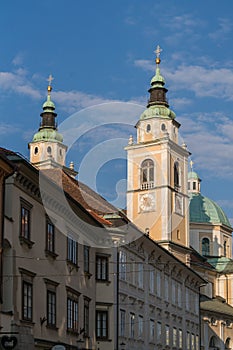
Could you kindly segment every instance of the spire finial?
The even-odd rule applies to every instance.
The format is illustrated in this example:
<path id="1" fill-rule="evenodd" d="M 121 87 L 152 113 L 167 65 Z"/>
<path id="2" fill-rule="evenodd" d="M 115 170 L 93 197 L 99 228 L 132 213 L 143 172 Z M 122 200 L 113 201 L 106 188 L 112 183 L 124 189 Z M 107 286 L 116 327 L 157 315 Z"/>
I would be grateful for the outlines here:
<path id="1" fill-rule="evenodd" d="M 157 47 L 155 51 L 154 51 L 156 55 L 156 60 L 155 61 L 157 65 L 159 65 L 161 61 L 160 56 L 161 52 L 163 51 L 159 45 L 157 45 Z"/>
<path id="2" fill-rule="evenodd" d="M 52 80 L 54 80 L 53 76 L 50 74 L 47 80 L 49 83 L 47 88 L 48 94 L 49 96 L 52 90 L 52 85 L 51 87 Z"/>

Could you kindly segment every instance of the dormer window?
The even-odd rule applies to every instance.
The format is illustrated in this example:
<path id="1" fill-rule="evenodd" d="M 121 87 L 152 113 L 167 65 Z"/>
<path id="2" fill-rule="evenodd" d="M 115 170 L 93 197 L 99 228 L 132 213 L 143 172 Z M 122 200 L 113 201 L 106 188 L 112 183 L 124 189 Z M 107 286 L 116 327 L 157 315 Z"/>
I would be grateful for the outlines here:
<path id="1" fill-rule="evenodd" d="M 153 188 L 154 186 L 154 163 L 151 159 L 147 159 L 143 161 L 141 167 L 141 189 L 146 189 Z"/>

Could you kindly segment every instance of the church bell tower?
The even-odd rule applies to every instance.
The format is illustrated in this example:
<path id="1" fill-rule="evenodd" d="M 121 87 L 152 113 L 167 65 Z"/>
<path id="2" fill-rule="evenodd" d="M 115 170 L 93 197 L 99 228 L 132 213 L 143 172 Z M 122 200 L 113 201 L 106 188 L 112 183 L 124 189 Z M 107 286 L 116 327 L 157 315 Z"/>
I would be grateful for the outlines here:
<path id="1" fill-rule="evenodd" d="M 65 161 L 67 146 L 63 144 L 63 138 L 61 134 L 57 130 L 56 119 L 57 115 L 55 112 L 55 104 L 52 102 L 51 97 L 52 85 L 51 87 L 52 78 L 51 74 L 48 80 L 49 82 L 47 90 L 47 99 L 43 105 L 43 110 L 40 115 L 42 119 L 40 125 L 38 132 L 35 134 L 31 143 L 29 143 L 30 155 L 30 162 L 34 165 L 41 170 L 42 169 L 49 169 L 53 168 L 62 167 L 65 165 Z"/>
<path id="2" fill-rule="evenodd" d="M 126 146 L 127 154 L 128 186 L 127 191 L 127 215 L 132 221 L 153 239 L 173 253 L 184 262 L 187 262 L 189 250 L 189 233 L 188 190 L 187 191 L 188 175 L 188 159 L 189 153 L 185 144 L 179 145 L 179 129 L 180 125 L 176 119 L 176 115 L 169 107 L 166 95 L 167 91 L 165 84 L 165 80 L 160 72 L 160 55 L 162 51 L 158 45 L 156 52 L 156 69 L 155 74 L 152 78 L 149 91 L 150 95 L 147 107 L 140 117 L 136 125 L 137 133 L 137 139 L 135 143 L 131 136 L 127 148 Z"/>

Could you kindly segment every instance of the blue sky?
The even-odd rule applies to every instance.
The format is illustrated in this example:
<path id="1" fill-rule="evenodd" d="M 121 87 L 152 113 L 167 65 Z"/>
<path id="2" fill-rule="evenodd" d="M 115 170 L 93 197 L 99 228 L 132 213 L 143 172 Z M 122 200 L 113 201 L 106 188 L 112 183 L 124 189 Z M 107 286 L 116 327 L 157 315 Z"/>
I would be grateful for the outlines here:
<path id="1" fill-rule="evenodd" d="M 34 2 L 23 0 L 2 3 L 0 15 L 0 126 L 1 146 L 17 151 L 28 157 L 27 145 L 38 128 L 42 104 L 46 96 L 47 77 L 50 73 L 54 76 L 52 98 L 55 103 L 60 125 L 76 112 L 101 103 L 108 103 L 111 107 L 101 120 L 101 125 L 82 129 L 88 119 L 88 112 L 79 114 L 79 138 L 68 155 L 68 160 L 74 160 L 77 169 L 91 154 L 91 150 L 99 150 L 100 155 L 109 152 L 109 142 L 119 148 L 124 142 L 119 142 L 118 138 L 127 140 L 129 134 L 134 133 L 133 125 L 138 121 L 140 108 L 133 108 L 128 118 L 125 110 L 125 122 L 117 125 L 118 117 L 122 110 L 121 105 L 113 102 L 128 102 L 146 106 L 149 84 L 154 71 L 154 50 L 158 44 L 162 47 L 161 61 L 161 71 L 166 80 L 170 105 L 177 115 L 177 120 L 182 124 L 180 132 L 192 155 L 195 169 L 202 179 L 202 193 L 217 201 L 224 209 L 233 223 L 233 52 L 232 44 L 233 32 L 233 22 L 232 17 L 233 5 L 231 1 L 214 2 L 210 0 L 200 1 L 144 1 L 134 0 L 103 1 L 55 0 Z M 105 163 L 99 164 L 95 174 L 96 183 L 94 187 L 115 204 L 117 193 L 121 196 L 124 192 L 125 161 L 121 157 L 121 152 L 116 151 L 114 155 L 103 156 Z M 106 150 L 101 147 L 106 144 Z"/>

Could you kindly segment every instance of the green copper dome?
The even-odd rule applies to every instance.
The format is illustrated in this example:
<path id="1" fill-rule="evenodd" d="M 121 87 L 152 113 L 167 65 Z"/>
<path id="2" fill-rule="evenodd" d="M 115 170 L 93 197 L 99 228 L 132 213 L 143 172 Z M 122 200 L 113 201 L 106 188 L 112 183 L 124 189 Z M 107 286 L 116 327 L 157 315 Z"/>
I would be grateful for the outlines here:
<path id="1" fill-rule="evenodd" d="M 54 109 L 55 111 L 55 105 L 51 100 L 51 96 L 49 95 L 48 94 L 47 99 L 44 103 L 43 106 L 43 110 L 47 109 L 48 108 L 50 112 L 52 111 L 49 109 Z"/>
<path id="2" fill-rule="evenodd" d="M 171 119 L 175 119 L 176 117 L 175 113 L 169 108 L 165 106 L 161 105 L 152 105 L 143 112 L 140 117 L 140 120 L 143 120 L 152 118 L 156 117 L 158 118 Z"/>
<path id="3" fill-rule="evenodd" d="M 160 86 L 165 84 L 165 80 L 163 76 L 160 73 L 160 69 L 158 66 L 156 69 L 156 74 L 152 77 L 151 81 L 151 85 L 156 86 L 155 84 L 156 84 L 157 82 L 158 86 Z"/>
<path id="4" fill-rule="evenodd" d="M 191 193 L 190 196 L 189 215 L 190 213 L 190 222 L 203 223 L 218 224 L 222 224 L 231 227 L 231 225 L 226 215 L 219 205 L 217 204 L 212 200 L 208 198 L 203 196 L 199 193 Z"/>
<path id="5" fill-rule="evenodd" d="M 55 130 L 50 128 L 43 128 L 35 134 L 33 138 L 33 142 L 44 141 L 54 141 L 63 142 L 63 136 Z"/>
<path id="6" fill-rule="evenodd" d="M 199 177 L 197 173 L 193 171 L 192 171 L 188 173 L 188 179 L 192 179 L 199 180 Z"/>

